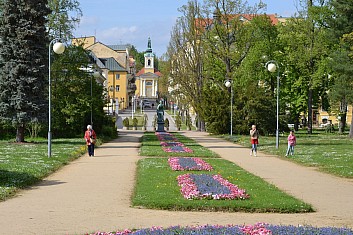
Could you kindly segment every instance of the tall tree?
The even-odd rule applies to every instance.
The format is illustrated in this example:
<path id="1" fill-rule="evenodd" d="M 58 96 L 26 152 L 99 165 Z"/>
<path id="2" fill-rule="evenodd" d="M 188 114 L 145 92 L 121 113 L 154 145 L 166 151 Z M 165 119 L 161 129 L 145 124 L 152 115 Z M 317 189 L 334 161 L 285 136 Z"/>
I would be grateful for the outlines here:
<path id="1" fill-rule="evenodd" d="M 80 8 L 80 3 L 76 0 L 48 0 L 48 5 L 51 11 L 51 13 L 48 17 L 47 29 L 49 34 L 51 38 L 61 38 L 65 40 L 65 41 L 69 41 L 73 36 L 73 31 L 79 23 L 82 16 L 82 12 Z"/>
<path id="2" fill-rule="evenodd" d="M 254 38 L 255 32 L 258 28 L 253 27 L 252 23 L 257 12 L 261 10 L 264 6 L 263 4 L 253 6 L 249 6 L 246 1 L 219 0 L 215 1 L 205 1 L 204 13 L 205 30 L 203 35 L 204 45 L 204 68 L 205 77 L 213 80 L 208 82 L 215 85 L 214 87 L 225 91 L 224 80 L 232 80 L 232 84 L 234 93 L 240 92 L 234 86 L 242 81 L 238 73 L 245 59 L 248 55 L 255 42 Z M 204 117 L 215 119 L 228 119 L 229 115 L 222 115 L 221 112 L 204 113 Z M 234 102 L 233 110 L 229 109 L 228 113 L 241 113 L 238 109 L 244 108 L 239 106 Z M 207 89 L 204 90 L 207 97 L 217 95 L 215 89 Z M 228 95 L 229 93 L 224 92 L 223 103 L 230 104 Z M 234 116 L 236 121 L 240 121 L 244 117 Z M 223 130 L 220 129 L 213 132 L 220 132 Z M 211 120 L 204 120 L 209 124 Z M 220 103 L 211 105 L 214 107 Z M 209 109 L 202 109 L 206 112 Z M 224 132 L 228 130 L 223 128 Z M 235 94 L 235 98 L 239 94 Z M 219 115 L 216 117 L 211 115 Z M 240 131 L 235 129 L 235 131 Z"/>
<path id="3" fill-rule="evenodd" d="M 331 63 L 335 80 L 335 84 L 332 88 L 330 94 L 334 101 L 340 103 L 340 120 L 339 127 L 340 132 L 343 132 L 346 125 L 347 108 L 349 104 L 353 104 L 353 101 L 351 96 L 352 74 L 350 69 L 353 65 L 353 55 L 352 57 L 353 49 L 352 45 L 353 21 L 353 2 L 348 0 L 331 0 L 332 17 L 328 20 L 332 35 L 334 35 L 333 40 L 337 42 L 337 49 L 333 52 L 332 56 L 334 59 Z M 353 138 L 353 128 L 351 127 L 349 137 Z M 351 126 L 353 125 L 353 118 L 351 121 Z"/>
<path id="4" fill-rule="evenodd" d="M 46 17 L 50 12 L 46 0 L 4 0 L 1 7 L 2 13 L 0 24 L 0 37 L 2 41 L 0 49 L 0 118 L 10 120 L 17 130 L 16 138 L 16 142 L 24 142 L 25 136 L 25 128 L 26 124 L 36 119 L 43 120 L 47 105 L 45 89 L 46 91 L 47 57 L 47 34 L 45 26 L 46 22 Z"/>
<path id="5" fill-rule="evenodd" d="M 74 136 L 78 134 L 82 134 L 82 131 L 87 124 L 91 122 L 90 117 L 92 111 L 92 119 L 95 130 L 99 133 L 102 127 L 104 113 L 103 108 L 104 104 L 103 93 L 103 86 L 98 84 L 92 74 L 86 72 L 86 69 L 92 62 L 89 57 L 88 52 L 81 47 L 69 46 L 62 55 L 55 55 L 56 57 L 52 64 L 52 91 L 53 135 L 57 137 L 64 137 Z"/>
<path id="6" fill-rule="evenodd" d="M 285 26 L 280 28 L 280 42 L 283 46 L 283 60 L 285 61 L 283 71 L 288 71 L 289 79 L 287 83 L 289 86 L 287 91 L 293 91 L 297 98 L 294 104 L 297 108 L 292 111 L 296 112 L 302 105 L 303 98 L 306 97 L 306 109 L 302 111 L 307 114 L 307 132 L 312 134 L 313 122 L 313 107 L 317 106 L 318 98 L 324 89 L 322 84 L 327 84 L 324 70 L 320 69 L 323 58 L 327 58 L 329 51 L 329 43 L 327 40 L 326 22 L 327 12 L 327 2 L 319 0 L 316 1 L 305 0 L 306 4 L 306 9 L 302 11 L 303 15 L 299 18 L 292 19 L 286 22 Z"/>
<path id="7" fill-rule="evenodd" d="M 182 106 L 188 104 L 194 109 L 198 116 L 199 125 L 197 125 L 200 131 L 204 131 L 204 126 L 202 112 L 202 106 L 201 106 L 203 97 L 202 90 L 203 86 L 202 65 L 202 47 L 203 43 L 201 39 L 200 14 L 200 7 L 197 1 L 194 0 L 189 2 L 180 9 L 183 14 L 183 16 L 178 19 L 176 24 L 173 29 L 171 39 L 168 48 L 167 56 L 170 62 L 170 78 L 171 86 L 175 88 L 173 92 L 174 98 L 182 102 Z"/>

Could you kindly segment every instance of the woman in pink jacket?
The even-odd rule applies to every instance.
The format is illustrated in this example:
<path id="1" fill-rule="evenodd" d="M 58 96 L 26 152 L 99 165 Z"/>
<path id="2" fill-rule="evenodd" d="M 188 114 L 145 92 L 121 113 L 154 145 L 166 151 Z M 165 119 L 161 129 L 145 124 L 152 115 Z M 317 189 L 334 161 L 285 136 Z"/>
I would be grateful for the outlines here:
<path id="1" fill-rule="evenodd" d="M 291 130 L 289 135 L 288 138 L 288 146 L 287 151 L 285 156 L 288 156 L 289 154 L 292 155 L 294 154 L 294 147 L 296 144 L 296 135 L 295 137 L 294 132 L 295 131 Z"/>
<path id="2" fill-rule="evenodd" d="M 85 132 L 84 138 L 86 141 L 86 142 L 88 149 L 88 153 L 90 157 L 93 156 L 94 156 L 94 147 L 96 139 L 97 138 L 96 135 L 95 131 L 93 130 L 91 125 L 89 125 L 88 124 L 87 129 Z"/>

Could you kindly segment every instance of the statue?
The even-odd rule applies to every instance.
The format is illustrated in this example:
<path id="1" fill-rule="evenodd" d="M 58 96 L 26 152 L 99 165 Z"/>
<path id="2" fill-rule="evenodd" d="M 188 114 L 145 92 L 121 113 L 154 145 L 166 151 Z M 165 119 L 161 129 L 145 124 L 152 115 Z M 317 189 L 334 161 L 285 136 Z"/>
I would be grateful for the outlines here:
<path id="1" fill-rule="evenodd" d="M 164 110 L 163 101 L 161 100 L 157 107 L 157 122 L 164 122 Z"/>

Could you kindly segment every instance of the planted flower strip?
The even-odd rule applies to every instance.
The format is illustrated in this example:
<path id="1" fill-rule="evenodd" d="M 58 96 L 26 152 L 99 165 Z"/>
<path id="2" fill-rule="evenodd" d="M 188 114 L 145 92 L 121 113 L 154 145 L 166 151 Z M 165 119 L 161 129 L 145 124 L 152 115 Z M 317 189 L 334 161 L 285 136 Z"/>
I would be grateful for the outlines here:
<path id="1" fill-rule="evenodd" d="M 305 235 L 309 234 L 336 235 L 353 235 L 353 230 L 348 228 L 324 227 L 323 228 L 310 226 L 306 225 L 304 226 L 300 225 L 296 226 L 276 225 L 271 225 L 262 223 L 258 223 L 254 225 L 228 225 L 224 226 L 220 225 L 207 225 L 189 226 L 183 227 L 179 225 L 177 226 L 172 226 L 165 228 L 160 226 L 156 226 L 149 228 L 133 231 L 126 229 L 124 231 L 110 232 L 98 232 L 89 235 L 149 235 L 172 234 L 197 234 L 199 235 L 204 234 L 223 235 L 227 234 L 238 235 L 279 235 L 288 234 Z"/>
<path id="2" fill-rule="evenodd" d="M 178 153 L 182 152 L 191 153 L 194 151 L 190 149 L 191 148 L 180 146 L 172 146 L 170 147 L 163 147 L 163 151 L 168 152 L 180 152 Z"/>
<path id="3" fill-rule="evenodd" d="M 231 199 L 229 200 L 238 199 L 245 199 L 249 198 L 244 189 L 241 189 L 237 186 L 224 179 L 220 175 L 198 174 L 186 174 L 177 176 L 178 184 L 181 188 L 181 192 L 184 197 L 188 199 L 204 199 L 202 198 L 211 199 Z"/>
<path id="4" fill-rule="evenodd" d="M 165 147 L 176 146 L 183 146 L 185 145 L 179 142 L 161 142 L 161 145 Z"/>
<path id="5" fill-rule="evenodd" d="M 205 170 L 209 171 L 213 170 L 212 166 L 203 160 L 199 158 L 185 158 L 173 157 L 168 159 L 169 164 L 174 171 L 193 170 L 200 170 L 198 171 Z"/>
<path id="6" fill-rule="evenodd" d="M 170 133 L 164 132 L 156 132 L 157 138 L 161 141 L 177 141 L 177 138 L 176 138 L 172 135 Z"/>

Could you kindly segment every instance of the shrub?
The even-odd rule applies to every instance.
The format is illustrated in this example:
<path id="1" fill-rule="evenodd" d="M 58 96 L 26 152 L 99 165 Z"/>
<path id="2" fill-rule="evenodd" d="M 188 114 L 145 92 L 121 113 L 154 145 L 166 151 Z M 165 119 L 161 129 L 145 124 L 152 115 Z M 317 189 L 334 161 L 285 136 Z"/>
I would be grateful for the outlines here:
<path id="1" fill-rule="evenodd" d="M 147 114 L 144 114 L 143 119 L 143 127 L 145 127 L 146 129 L 148 118 Z"/>
<path id="2" fill-rule="evenodd" d="M 115 138 L 117 135 L 117 133 L 115 127 L 113 126 L 104 125 L 103 127 L 102 125 L 102 129 L 100 135 L 111 138 Z"/>
<path id="3" fill-rule="evenodd" d="M 178 113 L 176 117 L 175 123 L 178 130 L 180 130 L 182 122 L 180 114 Z"/>
<path id="4" fill-rule="evenodd" d="M 165 127 L 169 127 L 169 119 L 167 118 L 165 118 Z"/>
<path id="5" fill-rule="evenodd" d="M 133 127 L 137 127 L 138 123 L 138 120 L 135 116 L 132 121 L 132 123 Z"/>
<path id="6" fill-rule="evenodd" d="M 187 113 L 186 120 L 186 126 L 187 126 L 189 130 L 191 130 L 192 124 L 192 120 L 190 115 L 188 114 Z"/>
<path id="7" fill-rule="evenodd" d="M 129 118 L 126 117 L 123 121 L 123 126 L 125 127 L 129 127 Z"/>
<path id="8" fill-rule="evenodd" d="M 153 127 L 157 128 L 158 119 L 156 114 L 155 113 L 154 118 L 152 123 Z"/>

